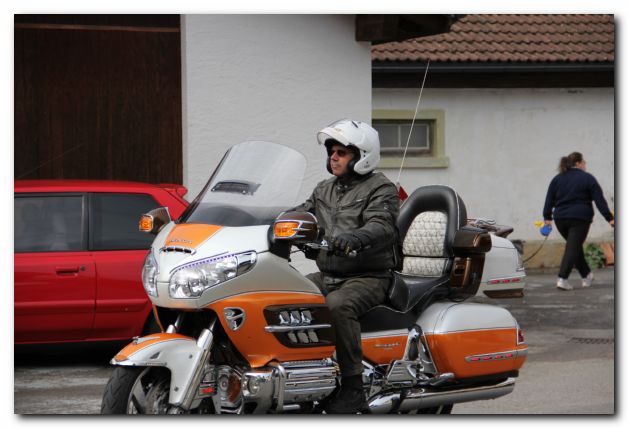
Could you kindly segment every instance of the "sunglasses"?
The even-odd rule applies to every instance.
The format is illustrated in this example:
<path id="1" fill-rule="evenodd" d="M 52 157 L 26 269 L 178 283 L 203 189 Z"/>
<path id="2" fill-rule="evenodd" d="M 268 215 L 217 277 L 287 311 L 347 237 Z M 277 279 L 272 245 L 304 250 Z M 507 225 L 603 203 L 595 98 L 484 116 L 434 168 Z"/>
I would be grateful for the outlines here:
<path id="1" fill-rule="evenodd" d="M 330 152 L 330 156 L 332 156 L 336 153 L 338 157 L 342 158 L 349 154 L 349 153 L 347 150 L 343 149 L 337 149 L 335 150 L 331 150 Z"/>

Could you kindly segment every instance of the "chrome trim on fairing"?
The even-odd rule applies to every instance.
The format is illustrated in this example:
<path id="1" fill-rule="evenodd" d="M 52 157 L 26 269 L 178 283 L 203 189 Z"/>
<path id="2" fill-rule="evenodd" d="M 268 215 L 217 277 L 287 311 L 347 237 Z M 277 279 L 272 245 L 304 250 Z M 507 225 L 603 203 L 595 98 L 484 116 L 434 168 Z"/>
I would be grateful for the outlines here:
<path id="1" fill-rule="evenodd" d="M 228 328 L 233 331 L 240 329 L 246 320 L 246 313 L 244 309 L 237 307 L 227 307 L 223 309 L 223 315 L 227 324 Z"/>
<path id="2" fill-rule="evenodd" d="M 280 326 L 275 325 L 265 326 L 264 329 L 266 332 L 273 333 L 277 333 L 294 331 L 307 330 L 314 330 L 318 329 L 331 328 L 331 324 L 312 324 L 310 325 L 304 324 L 302 325 L 278 325 Z"/>
<path id="3" fill-rule="evenodd" d="M 527 356 L 528 352 L 528 348 L 525 349 L 508 351 L 504 351 L 496 353 L 482 354 L 473 355 L 465 357 L 465 361 L 470 363 L 483 362 L 489 362 L 499 360 L 514 359 Z"/>
<path id="4" fill-rule="evenodd" d="M 195 251 L 197 250 L 186 247 L 169 245 L 169 246 L 160 247 L 159 252 L 178 252 L 193 255 L 197 252 Z"/>
<path id="5" fill-rule="evenodd" d="M 398 330 L 391 330 L 371 332 L 361 334 L 361 339 L 368 339 L 384 337 L 401 336 L 408 336 L 408 329 L 400 329 Z"/>

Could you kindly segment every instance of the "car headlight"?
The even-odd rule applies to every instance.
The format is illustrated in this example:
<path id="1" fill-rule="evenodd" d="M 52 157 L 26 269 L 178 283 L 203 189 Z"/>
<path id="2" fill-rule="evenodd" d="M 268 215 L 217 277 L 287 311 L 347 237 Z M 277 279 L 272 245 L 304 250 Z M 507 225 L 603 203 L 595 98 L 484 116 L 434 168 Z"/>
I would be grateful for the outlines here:
<path id="1" fill-rule="evenodd" d="M 255 263 L 257 258 L 257 253 L 253 251 L 244 253 L 221 256 L 205 259 L 184 265 L 176 269 L 171 275 L 169 285 L 169 293 L 171 298 L 193 298 L 198 297 L 206 290 L 218 284 L 226 281 L 244 273 L 251 269 Z"/>
<path id="2" fill-rule="evenodd" d="M 148 295 L 155 297 L 158 296 L 156 279 L 158 272 L 158 268 L 157 263 L 153 255 L 151 247 L 145 259 L 142 271 L 142 280 L 144 288 Z"/>

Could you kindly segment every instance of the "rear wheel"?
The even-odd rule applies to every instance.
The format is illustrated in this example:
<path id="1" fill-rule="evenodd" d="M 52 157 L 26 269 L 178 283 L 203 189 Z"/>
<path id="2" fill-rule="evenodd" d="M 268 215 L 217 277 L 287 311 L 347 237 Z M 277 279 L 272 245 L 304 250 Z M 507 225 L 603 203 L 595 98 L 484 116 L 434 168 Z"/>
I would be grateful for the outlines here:
<path id="1" fill-rule="evenodd" d="M 417 409 L 403 412 L 398 413 L 405 414 L 451 414 L 453 408 L 453 404 L 442 405 L 433 407 Z"/>
<path id="2" fill-rule="evenodd" d="M 427 408 L 422 409 L 418 409 L 416 413 L 419 414 L 451 414 L 453 408 L 453 404 L 446 404 L 448 405 L 443 405 Z"/>

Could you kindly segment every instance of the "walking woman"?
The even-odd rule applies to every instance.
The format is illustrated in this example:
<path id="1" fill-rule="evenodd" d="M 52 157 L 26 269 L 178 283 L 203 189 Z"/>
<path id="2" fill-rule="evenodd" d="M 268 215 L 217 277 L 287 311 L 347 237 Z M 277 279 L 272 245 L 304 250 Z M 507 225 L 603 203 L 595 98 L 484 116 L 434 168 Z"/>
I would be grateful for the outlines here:
<path id="1" fill-rule="evenodd" d="M 582 287 L 590 287 L 594 276 L 585 259 L 583 245 L 586 238 L 594 215 L 592 201 L 595 201 L 597 208 L 604 218 L 614 227 L 614 217 L 609 209 L 601 188 L 594 176 L 586 172 L 586 162 L 580 152 L 574 152 L 569 155 L 561 158 L 559 166 L 559 174 L 554 177 L 550 183 L 547 194 L 543 211 L 545 223 L 550 224 L 554 221 L 559 232 L 567 241 L 558 276 L 557 287 L 562 290 L 573 290 L 573 286 L 569 284 L 567 280 L 574 265 L 582 278 Z"/>

